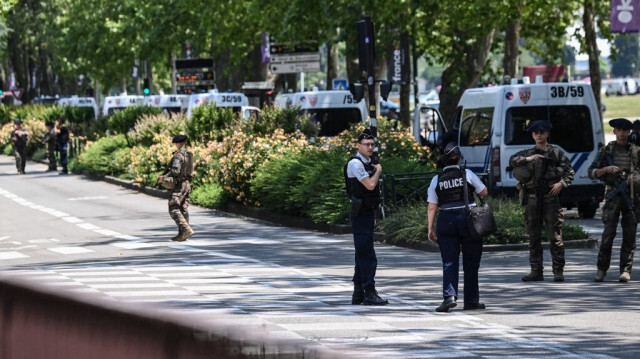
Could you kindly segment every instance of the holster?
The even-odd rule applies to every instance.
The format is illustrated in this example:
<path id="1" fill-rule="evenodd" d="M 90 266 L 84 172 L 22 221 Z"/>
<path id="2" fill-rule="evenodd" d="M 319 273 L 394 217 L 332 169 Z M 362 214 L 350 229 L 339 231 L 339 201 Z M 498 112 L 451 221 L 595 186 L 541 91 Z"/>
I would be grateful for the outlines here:
<path id="1" fill-rule="evenodd" d="M 528 193 L 524 187 L 521 183 L 517 183 L 519 184 L 515 187 L 519 190 L 518 195 L 519 202 L 522 206 L 526 206 L 528 204 L 528 200 L 529 196 Z"/>
<path id="2" fill-rule="evenodd" d="M 358 215 L 359 214 L 362 207 L 363 200 L 352 195 L 351 196 L 350 200 L 352 204 L 352 212 L 354 215 Z"/>

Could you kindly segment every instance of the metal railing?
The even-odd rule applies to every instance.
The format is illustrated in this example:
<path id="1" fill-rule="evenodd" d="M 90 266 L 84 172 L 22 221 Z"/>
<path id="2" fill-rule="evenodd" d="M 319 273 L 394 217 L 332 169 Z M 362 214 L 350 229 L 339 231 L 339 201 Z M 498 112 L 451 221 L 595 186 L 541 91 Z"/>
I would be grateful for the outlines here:
<path id="1" fill-rule="evenodd" d="M 412 202 L 422 201 L 426 202 L 428 195 L 428 188 L 431 181 L 439 172 L 418 172 L 416 173 L 382 174 L 381 189 L 383 197 L 382 209 L 382 216 L 385 217 L 388 213 L 393 212 L 395 208 L 405 205 Z M 487 184 L 489 173 L 481 173 L 477 175 Z"/>

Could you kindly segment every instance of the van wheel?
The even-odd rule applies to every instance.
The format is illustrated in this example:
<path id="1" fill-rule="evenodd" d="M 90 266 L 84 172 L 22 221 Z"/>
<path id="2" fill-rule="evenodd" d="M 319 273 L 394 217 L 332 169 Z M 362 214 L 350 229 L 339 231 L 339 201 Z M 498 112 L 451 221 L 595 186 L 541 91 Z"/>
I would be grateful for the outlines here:
<path id="1" fill-rule="evenodd" d="M 578 206 L 578 213 L 581 218 L 590 219 L 594 218 L 595 215 L 599 205 L 596 203 L 597 204 L 587 203 L 579 203 Z"/>

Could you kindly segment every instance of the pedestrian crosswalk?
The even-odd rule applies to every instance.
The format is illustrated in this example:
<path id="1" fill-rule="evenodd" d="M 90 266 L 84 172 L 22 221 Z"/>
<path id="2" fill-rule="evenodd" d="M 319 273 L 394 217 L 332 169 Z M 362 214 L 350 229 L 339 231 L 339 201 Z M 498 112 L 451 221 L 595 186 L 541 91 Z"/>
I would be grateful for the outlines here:
<path id="1" fill-rule="evenodd" d="M 337 277 L 322 275 L 241 256 L 182 245 L 181 260 L 155 259 L 151 261 L 115 261 L 42 266 L 35 269 L 13 270 L 14 273 L 63 290 L 88 293 L 119 301 L 156 305 L 162 310 L 200 318 L 204 316 L 217 323 L 226 320 L 262 328 L 277 339 L 303 339 L 314 345 L 320 345 L 339 350 L 349 357 L 420 358 L 457 358 L 472 357 L 495 358 L 515 357 L 556 358 L 608 358 L 603 355 L 573 351 L 566 345 L 541 338 L 531 338 L 517 330 L 488 322 L 478 317 L 466 314 L 461 311 L 443 314 L 432 311 L 435 303 L 417 300 L 386 292 L 392 304 L 384 307 L 354 306 L 349 304 L 351 283 Z M 361 355 L 364 347 L 373 355 Z"/>

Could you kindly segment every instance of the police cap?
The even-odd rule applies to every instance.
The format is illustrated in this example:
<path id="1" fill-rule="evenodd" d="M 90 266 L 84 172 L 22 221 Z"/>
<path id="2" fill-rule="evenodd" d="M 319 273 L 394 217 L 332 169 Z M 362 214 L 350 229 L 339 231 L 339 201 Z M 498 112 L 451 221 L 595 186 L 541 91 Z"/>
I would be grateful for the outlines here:
<path id="1" fill-rule="evenodd" d="M 624 130 L 631 130 L 633 126 L 633 124 L 628 119 L 624 118 L 617 118 L 610 121 L 609 122 L 610 126 L 614 128 L 616 128 Z"/>
<path id="2" fill-rule="evenodd" d="M 359 135 L 357 139 L 359 144 L 362 140 L 367 139 L 374 139 L 374 137 L 370 129 L 364 129 L 362 133 Z"/>
<path id="3" fill-rule="evenodd" d="M 532 132 L 545 131 L 549 132 L 552 127 L 552 124 L 548 121 L 544 120 L 538 120 L 532 122 L 527 129 L 527 131 Z"/>
<path id="4" fill-rule="evenodd" d="M 448 143 L 447 144 L 443 152 L 443 156 L 450 157 L 461 156 L 461 152 L 459 147 L 456 142 L 452 141 Z"/>
<path id="5" fill-rule="evenodd" d="M 518 181 L 522 183 L 526 183 L 530 181 L 532 176 L 531 177 L 531 172 L 529 168 L 526 166 L 518 166 L 513 169 L 512 174 L 513 172 L 513 177 L 517 179 Z"/>
<path id="6" fill-rule="evenodd" d="M 187 140 L 187 136 L 185 135 L 177 135 L 173 138 L 172 143 L 182 143 L 186 141 Z"/>
<path id="7" fill-rule="evenodd" d="M 20 119 L 15 119 L 14 122 L 14 124 L 20 125 L 22 124 L 22 120 Z"/>

